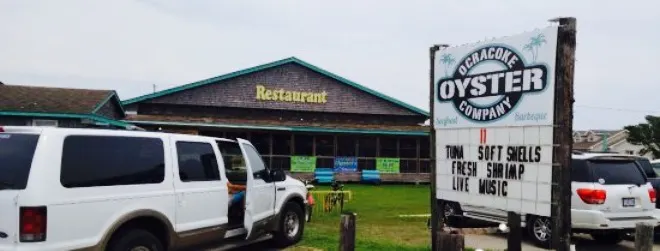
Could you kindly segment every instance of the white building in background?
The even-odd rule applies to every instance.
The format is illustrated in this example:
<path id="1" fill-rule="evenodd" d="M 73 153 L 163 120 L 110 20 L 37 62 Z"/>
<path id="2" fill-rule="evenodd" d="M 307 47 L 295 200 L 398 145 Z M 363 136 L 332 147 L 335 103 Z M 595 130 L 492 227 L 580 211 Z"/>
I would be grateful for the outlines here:
<path id="1" fill-rule="evenodd" d="M 573 148 L 574 150 L 593 151 L 602 151 L 606 149 L 609 151 L 626 154 L 630 154 L 644 156 L 652 158 L 651 154 L 642 155 L 638 152 L 644 147 L 640 145 L 634 145 L 627 141 L 628 133 L 626 130 L 589 130 L 587 131 L 573 131 L 573 137 L 574 141 Z M 606 148 L 602 147 L 606 144 Z"/>

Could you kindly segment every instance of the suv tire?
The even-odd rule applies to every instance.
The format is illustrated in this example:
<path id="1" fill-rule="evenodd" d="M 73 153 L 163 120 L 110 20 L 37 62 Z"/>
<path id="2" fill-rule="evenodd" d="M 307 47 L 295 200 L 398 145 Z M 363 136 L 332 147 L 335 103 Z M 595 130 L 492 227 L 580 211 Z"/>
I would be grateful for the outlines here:
<path id="1" fill-rule="evenodd" d="M 304 228 L 305 216 L 301 207 L 297 204 L 293 202 L 287 202 L 283 208 L 280 214 L 279 224 L 273 234 L 273 240 L 276 246 L 281 247 L 287 247 L 297 243 L 301 240 Z"/>
<path id="2" fill-rule="evenodd" d="M 116 236 L 111 239 L 107 250 L 112 251 L 118 251 L 133 250 L 139 247 L 143 247 L 150 251 L 164 251 L 163 245 L 160 240 L 148 231 L 141 229 L 127 229 L 129 230 L 118 232 L 118 236 Z"/>
<path id="3" fill-rule="evenodd" d="M 551 226 L 552 228 L 552 223 L 550 219 L 546 217 L 536 216 L 529 215 L 529 220 L 526 226 L 527 231 L 529 236 L 537 246 L 544 248 L 550 248 L 552 241 L 551 235 L 552 233 Z"/>
<path id="4" fill-rule="evenodd" d="M 623 240 L 623 234 L 615 232 L 611 232 L 607 233 L 594 233 L 590 234 L 593 239 L 598 243 L 603 244 L 610 244 L 612 245 L 617 244 Z"/>

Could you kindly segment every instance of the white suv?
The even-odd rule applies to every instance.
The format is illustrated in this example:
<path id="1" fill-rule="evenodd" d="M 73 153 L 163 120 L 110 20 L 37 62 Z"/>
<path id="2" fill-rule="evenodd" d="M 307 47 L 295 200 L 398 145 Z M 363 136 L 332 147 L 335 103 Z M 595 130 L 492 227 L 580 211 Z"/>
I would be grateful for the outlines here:
<path id="1" fill-rule="evenodd" d="M 108 250 L 112 251 L 137 250 L 173 250 L 186 247 L 201 247 L 210 243 L 220 243 L 221 247 L 232 247 L 269 238 L 284 246 L 299 242 L 303 233 L 307 191 L 303 183 L 285 175 L 283 171 L 267 169 L 255 147 L 245 140 L 231 140 L 192 135 L 134 131 L 21 127 L 0 127 L 0 246 L 0 250 Z M 246 185 L 244 200 L 229 192 L 228 181 L 235 185 Z"/>
<path id="2" fill-rule="evenodd" d="M 643 221 L 657 226 L 659 222 L 654 216 L 656 197 L 656 192 L 648 181 L 641 168 L 636 161 L 636 157 L 613 153 L 574 153 L 572 156 L 571 171 L 572 184 L 571 213 L 572 232 L 589 234 L 597 241 L 610 244 L 615 244 L 621 241 L 626 232 L 634 231 L 635 223 Z M 522 215 L 522 226 L 528 231 L 529 235 L 539 246 L 548 247 L 551 241 L 551 222 L 549 218 L 532 215 Z M 462 204 L 461 208 L 465 217 L 506 224 L 507 212 Z"/>

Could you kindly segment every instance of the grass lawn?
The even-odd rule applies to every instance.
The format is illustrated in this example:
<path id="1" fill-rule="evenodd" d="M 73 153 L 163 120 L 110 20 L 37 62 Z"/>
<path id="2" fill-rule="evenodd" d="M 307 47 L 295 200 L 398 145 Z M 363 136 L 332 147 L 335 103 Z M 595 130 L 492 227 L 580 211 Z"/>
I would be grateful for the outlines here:
<path id="1" fill-rule="evenodd" d="M 352 191 L 353 197 L 351 201 L 345 204 L 345 211 L 351 211 L 357 213 L 356 250 L 430 250 L 430 232 L 426 225 L 426 217 L 402 218 L 398 215 L 411 214 L 428 214 L 430 210 L 429 205 L 429 199 L 430 193 L 428 185 L 382 185 L 378 186 L 345 184 L 344 190 Z M 340 216 L 339 212 L 327 213 L 315 210 L 311 222 L 306 224 L 303 240 L 296 246 L 288 250 L 338 250 Z M 317 186 L 315 190 L 330 190 L 330 186 Z M 316 207 L 321 207 L 321 198 L 316 198 Z"/>

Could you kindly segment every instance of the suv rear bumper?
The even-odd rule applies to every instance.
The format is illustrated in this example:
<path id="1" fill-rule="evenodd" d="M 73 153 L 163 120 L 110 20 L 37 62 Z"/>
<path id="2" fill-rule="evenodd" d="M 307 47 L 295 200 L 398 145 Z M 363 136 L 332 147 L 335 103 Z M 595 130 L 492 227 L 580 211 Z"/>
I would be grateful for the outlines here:
<path id="1" fill-rule="evenodd" d="M 657 227 L 660 223 L 660 219 L 656 218 L 653 211 L 632 214 L 625 216 L 616 216 L 618 217 L 609 216 L 600 211 L 590 210 L 579 210 L 571 209 L 572 227 L 574 229 L 595 230 L 634 229 L 636 223 L 646 223 Z"/>

